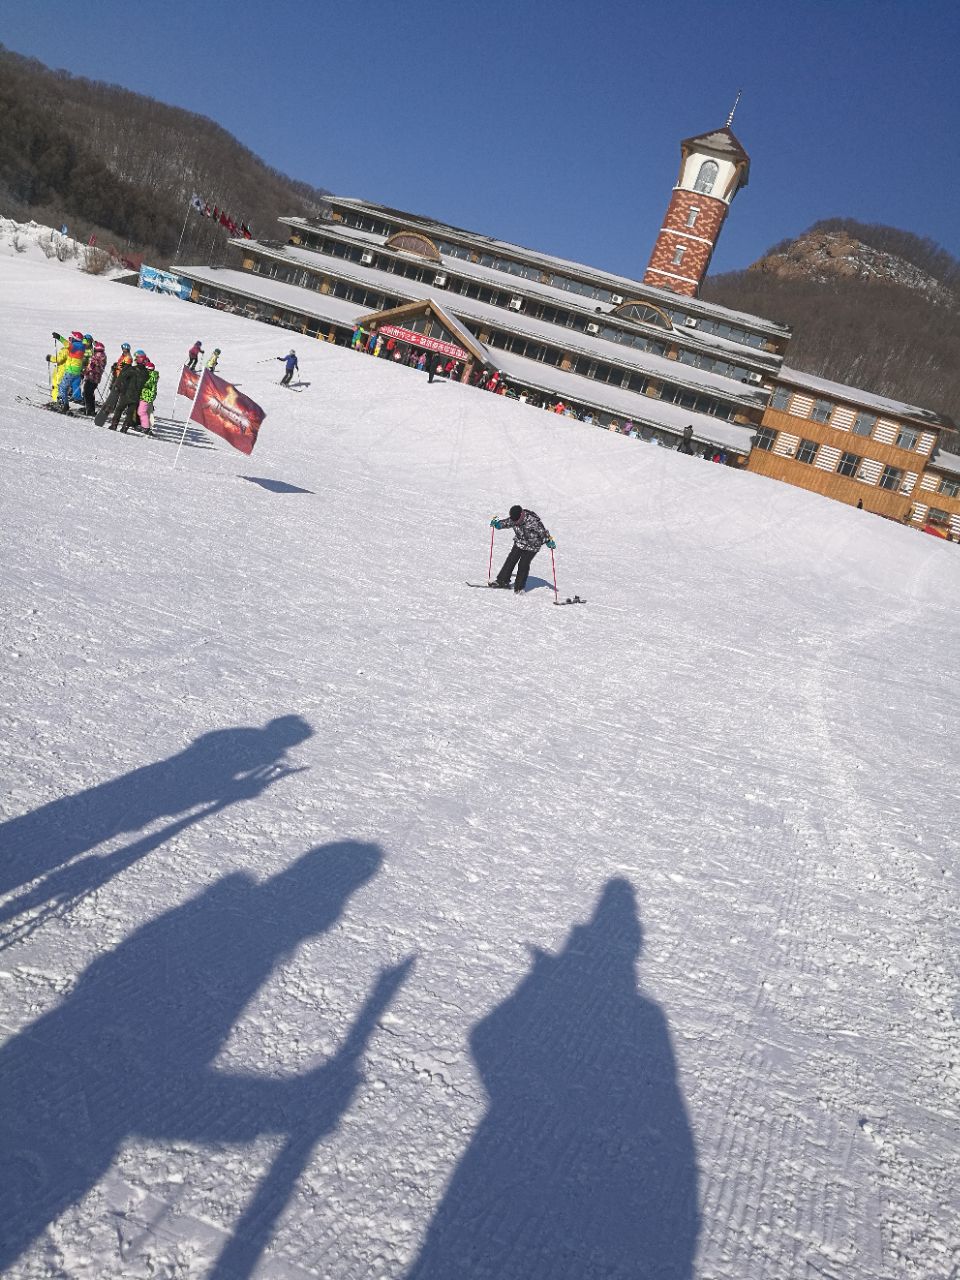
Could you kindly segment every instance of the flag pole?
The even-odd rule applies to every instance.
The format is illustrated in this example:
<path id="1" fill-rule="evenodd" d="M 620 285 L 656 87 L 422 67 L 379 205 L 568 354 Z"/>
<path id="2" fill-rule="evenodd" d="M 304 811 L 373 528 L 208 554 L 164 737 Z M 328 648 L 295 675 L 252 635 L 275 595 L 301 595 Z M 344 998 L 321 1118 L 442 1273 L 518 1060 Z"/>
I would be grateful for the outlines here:
<path id="1" fill-rule="evenodd" d="M 189 410 L 185 420 L 181 437 L 171 470 L 175 469 L 178 461 L 192 413 L 196 403 L 206 371 L 204 370 L 198 380 L 197 387 Z"/>
<path id="2" fill-rule="evenodd" d="M 175 255 L 175 260 L 179 259 L 180 251 L 185 233 L 190 210 L 192 206 L 192 197 L 187 200 L 187 207 Z"/>

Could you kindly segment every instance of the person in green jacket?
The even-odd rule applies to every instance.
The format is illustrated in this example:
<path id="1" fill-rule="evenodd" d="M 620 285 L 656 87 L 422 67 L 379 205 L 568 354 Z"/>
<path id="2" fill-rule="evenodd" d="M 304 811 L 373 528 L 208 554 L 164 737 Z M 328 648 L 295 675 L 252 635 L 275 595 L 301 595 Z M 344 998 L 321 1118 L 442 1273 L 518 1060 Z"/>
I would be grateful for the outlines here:
<path id="1" fill-rule="evenodd" d="M 141 392 L 138 408 L 138 416 L 143 434 L 153 435 L 153 412 L 158 386 L 159 374 L 152 362 L 147 361 L 148 376 Z"/>

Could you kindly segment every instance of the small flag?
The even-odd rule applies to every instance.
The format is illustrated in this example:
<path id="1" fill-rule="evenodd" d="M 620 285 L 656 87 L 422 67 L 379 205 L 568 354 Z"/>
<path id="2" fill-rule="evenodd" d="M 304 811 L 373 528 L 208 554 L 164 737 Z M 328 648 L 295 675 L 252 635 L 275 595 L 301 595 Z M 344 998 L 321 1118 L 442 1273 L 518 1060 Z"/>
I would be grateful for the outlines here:
<path id="1" fill-rule="evenodd" d="M 266 415 L 261 407 L 235 387 L 208 370 L 204 369 L 190 414 L 190 419 L 224 439 L 241 452 L 250 455 L 255 445 L 260 427 Z"/>
<path id="2" fill-rule="evenodd" d="M 200 378 L 200 374 L 184 366 L 182 370 L 180 379 L 177 390 L 177 395 L 192 399 L 195 395 Z"/>

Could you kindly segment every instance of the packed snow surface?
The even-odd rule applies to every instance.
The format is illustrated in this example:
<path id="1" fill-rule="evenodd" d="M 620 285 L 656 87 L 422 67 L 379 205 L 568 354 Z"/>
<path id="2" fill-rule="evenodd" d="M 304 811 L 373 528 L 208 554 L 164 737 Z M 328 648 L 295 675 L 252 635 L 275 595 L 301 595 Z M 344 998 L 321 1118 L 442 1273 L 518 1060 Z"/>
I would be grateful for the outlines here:
<path id="1" fill-rule="evenodd" d="M 960 548 L 800 491 L 665 451 L 305 338 L 14 255 L 0 260 L 3 704 L 0 899 L 0 1272 L 9 1277 L 393 1280 L 929 1280 L 958 1272 L 957 757 Z M 144 347 L 160 368 L 160 439 L 125 436 L 41 411 L 50 332 L 75 329 Z M 192 431 L 176 465 L 169 417 L 178 367 L 195 338 L 223 348 L 221 371 L 269 411 L 253 456 Z M 537 510 L 556 538 L 560 596 L 586 596 L 585 606 L 553 608 L 549 551 L 535 559 L 528 595 L 466 588 L 487 576 L 491 519 L 517 502 Z M 297 391 L 275 385 L 291 344 L 301 360 Z M 496 534 L 495 568 L 511 544 Z"/>

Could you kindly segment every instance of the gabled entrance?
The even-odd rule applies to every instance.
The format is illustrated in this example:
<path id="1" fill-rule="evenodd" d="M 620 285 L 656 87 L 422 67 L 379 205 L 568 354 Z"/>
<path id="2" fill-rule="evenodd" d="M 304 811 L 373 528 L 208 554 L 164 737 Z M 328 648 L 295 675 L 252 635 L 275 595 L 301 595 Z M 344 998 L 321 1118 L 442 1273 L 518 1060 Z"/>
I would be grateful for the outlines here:
<path id="1" fill-rule="evenodd" d="M 494 363 L 486 349 L 467 328 L 433 299 L 425 299 L 386 310 L 368 314 L 359 318 L 358 323 L 368 333 L 378 333 L 403 347 L 421 349 L 464 365 L 458 376 L 466 382 L 476 367 L 493 368 Z"/>

